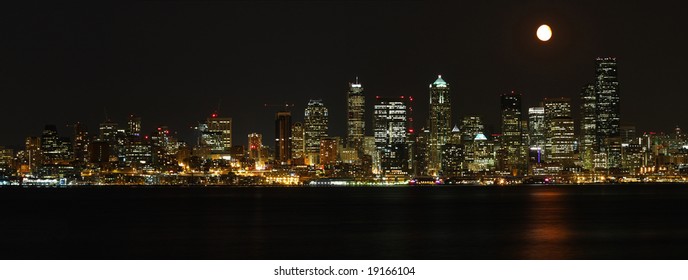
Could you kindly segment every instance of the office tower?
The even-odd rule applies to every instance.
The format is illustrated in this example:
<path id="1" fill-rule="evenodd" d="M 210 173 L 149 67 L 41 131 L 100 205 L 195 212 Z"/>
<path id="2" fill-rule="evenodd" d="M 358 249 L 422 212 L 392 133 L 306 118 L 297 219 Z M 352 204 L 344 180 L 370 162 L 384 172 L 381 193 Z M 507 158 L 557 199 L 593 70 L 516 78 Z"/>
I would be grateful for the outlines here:
<path id="1" fill-rule="evenodd" d="M 451 129 L 451 106 L 450 89 L 449 84 L 444 81 L 440 74 L 434 83 L 429 85 L 430 90 L 429 113 L 429 118 L 428 127 L 430 131 L 428 153 L 429 151 L 429 167 L 430 173 L 438 173 L 441 168 L 441 150 L 443 145 L 447 143 Z"/>
<path id="2" fill-rule="evenodd" d="M 372 175 L 373 174 L 379 174 L 379 154 L 376 147 L 375 140 L 375 136 L 364 136 L 363 145 L 363 149 L 362 164 L 368 164 L 366 171 L 365 169 L 366 174 Z"/>
<path id="3" fill-rule="evenodd" d="M 249 149 L 248 155 L 249 159 L 251 159 L 257 162 L 262 160 L 261 149 L 263 145 L 262 142 L 262 134 L 256 133 L 252 133 L 248 135 L 248 151 Z"/>
<path id="4" fill-rule="evenodd" d="M 44 164 L 56 164 L 61 162 L 63 163 L 71 159 L 71 153 L 72 149 L 71 144 L 69 138 L 65 138 L 59 137 L 56 126 L 54 125 L 46 125 L 41 136 L 40 145 L 44 162 Z"/>
<path id="5" fill-rule="evenodd" d="M 275 123 L 275 159 L 278 163 L 283 165 L 290 164 L 292 159 L 292 149 L 291 145 L 292 137 L 292 129 L 291 112 L 286 111 L 276 112 Z"/>
<path id="6" fill-rule="evenodd" d="M 478 133 L 473 140 L 465 142 L 464 149 L 464 162 L 469 172 L 489 172 L 494 170 L 495 166 L 495 142 L 490 140 L 482 133 Z"/>
<path id="7" fill-rule="evenodd" d="M 547 148 L 546 157 L 549 162 L 565 165 L 571 165 L 573 162 L 574 140 L 574 122 L 571 116 L 571 108 L 570 99 L 565 98 L 544 99 L 545 117 L 545 122 L 547 125 L 547 131 L 546 135 L 547 139 L 546 146 Z"/>
<path id="8" fill-rule="evenodd" d="M 596 58 L 596 73 L 595 88 L 597 119 L 596 123 L 597 137 L 597 142 L 600 152 L 606 154 L 607 158 L 607 168 L 619 168 L 621 163 L 620 147 L 614 144 L 622 141 L 619 139 L 615 139 L 620 137 L 620 106 L 619 83 L 617 75 L 617 63 L 616 58 L 608 57 Z"/>
<path id="9" fill-rule="evenodd" d="M 9 175 L 15 172 L 16 170 L 14 167 L 14 151 L 11 149 L 6 148 L 2 146 L 0 146 L 0 175 Z"/>
<path id="10" fill-rule="evenodd" d="M 528 113 L 528 141 L 530 162 L 535 163 L 540 163 L 544 161 L 544 155 L 546 144 L 546 133 L 547 127 L 545 121 L 545 107 L 530 107 Z"/>
<path id="11" fill-rule="evenodd" d="M 377 97 L 374 109 L 374 132 L 376 147 L 380 157 L 380 167 L 383 175 L 405 175 L 408 171 L 408 156 L 407 133 L 408 126 L 407 119 L 407 102 L 405 96 L 399 97 Z"/>
<path id="12" fill-rule="evenodd" d="M 219 137 L 219 144 L 213 152 L 220 153 L 229 153 L 231 149 L 232 145 L 232 118 L 226 117 L 219 117 L 217 113 L 213 113 L 210 118 L 208 118 L 206 122 L 207 126 L 207 132 L 214 134 L 217 137 Z"/>
<path id="13" fill-rule="evenodd" d="M 304 164 L 305 154 L 305 140 L 304 128 L 303 123 L 297 122 L 292 124 L 292 158 L 296 163 L 300 164 Z"/>
<path id="14" fill-rule="evenodd" d="M 127 136 L 132 136 L 137 137 L 141 136 L 141 129 L 142 131 L 141 122 L 141 117 L 132 114 L 132 115 L 129 116 L 127 123 Z"/>
<path id="15" fill-rule="evenodd" d="M 414 149 L 413 154 L 414 159 L 413 166 L 413 174 L 417 176 L 424 176 L 429 175 L 428 164 L 429 157 L 428 153 L 429 143 L 428 145 L 430 130 L 425 128 L 423 128 L 411 135 L 414 139 L 413 144 Z"/>
<path id="16" fill-rule="evenodd" d="M 463 144 L 462 146 L 461 141 L 461 133 L 459 128 L 456 125 L 452 130 L 450 138 L 447 144 L 444 145 L 442 152 L 443 153 L 442 160 L 442 176 L 460 176 L 463 168 L 464 154 Z"/>
<path id="17" fill-rule="evenodd" d="M 151 133 L 150 142 L 153 157 L 152 162 L 153 166 L 157 168 L 163 168 L 176 165 L 176 155 L 179 145 L 177 140 L 167 126 L 159 126 L 156 130 Z M 134 139 L 132 139 L 134 143 L 139 142 Z"/>
<path id="18" fill-rule="evenodd" d="M 88 146 L 90 142 L 90 139 L 88 135 L 88 132 L 85 125 L 79 122 L 73 125 L 74 131 L 73 145 L 72 149 L 73 149 L 74 160 L 79 164 L 85 164 L 88 160 Z"/>
<path id="19" fill-rule="evenodd" d="M 130 135 L 129 140 L 125 146 L 124 151 L 125 165 L 138 169 L 150 168 L 156 163 L 160 163 L 160 166 L 164 165 L 165 159 L 162 153 L 162 149 L 159 147 L 154 147 L 152 143 L 153 141 L 151 138 L 156 138 L 156 141 L 164 141 L 164 139 L 160 139 L 159 135 L 146 139 L 141 137 Z M 109 153 L 100 149 L 101 144 L 93 142 L 95 147 L 91 150 L 93 158 L 98 162 L 108 162 Z"/>
<path id="20" fill-rule="evenodd" d="M 465 116 L 462 120 L 460 129 L 461 133 L 461 137 L 462 141 L 473 141 L 477 134 L 484 132 L 484 125 L 480 116 Z"/>
<path id="21" fill-rule="evenodd" d="M 620 136 L 622 140 L 622 143 L 630 143 L 636 140 L 636 127 L 632 125 L 621 125 L 620 128 Z M 679 132 L 678 135 L 682 135 Z M 678 127 L 676 128 L 680 131 Z"/>
<path id="22" fill-rule="evenodd" d="M 28 172 L 31 173 L 36 172 L 38 168 L 43 164 L 43 158 L 41 148 L 41 137 L 27 137 L 25 141 L 25 146 L 26 158 L 24 164 L 26 164 L 28 168 Z"/>
<path id="23" fill-rule="evenodd" d="M 329 119 L 328 114 L 328 110 L 323 104 L 322 100 L 310 100 L 305 110 L 304 127 L 306 158 L 307 156 L 307 164 L 312 165 L 319 163 L 320 145 L 320 138 L 328 136 L 328 125 Z"/>
<path id="24" fill-rule="evenodd" d="M 339 144 L 340 140 L 339 137 L 322 137 L 320 141 L 320 156 L 319 154 L 320 161 L 319 165 L 325 166 L 329 166 L 337 164 L 337 157 L 339 148 Z"/>
<path id="25" fill-rule="evenodd" d="M 97 140 L 90 143 L 89 148 L 88 146 L 89 152 L 89 162 L 95 164 L 99 165 L 103 168 L 110 161 L 111 153 L 110 144 L 104 141 Z"/>
<path id="26" fill-rule="evenodd" d="M 594 166 L 594 161 L 595 155 L 598 151 L 597 132 L 596 126 L 597 116 L 597 100 L 595 90 L 595 85 L 589 84 L 582 88 L 580 95 L 581 97 L 581 109 L 580 138 L 580 148 L 579 152 L 583 164 L 583 168 L 587 170 L 592 170 Z"/>
<path id="27" fill-rule="evenodd" d="M 362 153 L 363 145 L 363 139 L 365 131 L 365 102 L 364 89 L 356 77 L 356 83 L 349 83 L 349 89 L 347 97 L 347 148 L 354 148 L 357 152 Z"/>
<path id="28" fill-rule="evenodd" d="M 98 140 L 107 142 L 111 145 L 114 146 L 117 142 L 117 138 L 118 124 L 109 120 L 104 121 L 106 122 L 100 123 L 99 128 L 99 133 Z"/>
<path id="29" fill-rule="evenodd" d="M 502 94 L 500 98 L 501 107 L 502 133 L 501 137 L 502 149 L 504 152 L 506 166 L 502 166 L 502 170 L 510 172 L 513 175 L 523 175 L 525 171 L 525 167 L 524 156 L 521 144 L 522 144 L 522 133 L 521 122 L 522 118 L 521 105 L 522 95 L 513 91 Z"/>

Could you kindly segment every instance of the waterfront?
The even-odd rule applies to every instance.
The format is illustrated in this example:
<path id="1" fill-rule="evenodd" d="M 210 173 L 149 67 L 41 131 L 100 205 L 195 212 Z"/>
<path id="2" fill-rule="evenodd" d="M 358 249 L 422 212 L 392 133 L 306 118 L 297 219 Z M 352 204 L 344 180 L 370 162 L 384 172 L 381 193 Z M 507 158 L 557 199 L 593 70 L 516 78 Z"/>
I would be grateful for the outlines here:
<path id="1" fill-rule="evenodd" d="M 213 188 L 151 187 L 132 188 L 128 187 L 43 189 L 0 189 L 0 238 L 0 256 L 4 259 L 687 259 L 688 255 L 688 190 L 685 185 L 519 186 L 496 187 L 459 186 L 425 187 L 294 187 L 217 187 Z"/>

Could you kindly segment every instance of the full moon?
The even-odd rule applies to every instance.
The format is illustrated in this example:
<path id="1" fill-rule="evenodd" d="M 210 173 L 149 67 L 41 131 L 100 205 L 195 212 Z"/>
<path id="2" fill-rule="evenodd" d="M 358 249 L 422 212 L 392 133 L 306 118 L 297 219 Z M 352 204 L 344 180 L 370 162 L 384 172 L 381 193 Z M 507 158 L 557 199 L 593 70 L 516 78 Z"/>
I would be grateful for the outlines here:
<path id="1" fill-rule="evenodd" d="M 541 25 L 537 30 L 536 34 L 539 40 L 544 41 L 542 42 L 547 41 L 552 37 L 552 32 L 551 28 L 547 25 Z"/>

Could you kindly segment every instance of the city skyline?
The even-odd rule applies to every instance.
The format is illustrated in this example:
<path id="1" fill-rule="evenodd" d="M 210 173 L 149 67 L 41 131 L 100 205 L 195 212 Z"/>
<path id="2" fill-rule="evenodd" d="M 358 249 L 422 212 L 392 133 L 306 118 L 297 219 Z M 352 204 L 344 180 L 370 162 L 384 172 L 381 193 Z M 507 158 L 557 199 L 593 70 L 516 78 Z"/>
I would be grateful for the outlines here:
<path id="1" fill-rule="evenodd" d="M 21 146 L 25 135 L 39 135 L 43 124 L 55 123 L 62 132 L 65 124 L 81 122 L 92 131 L 108 116 L 122 124 L 130 114 L 141 115 L 145 132 L 164 124 L 183 135 L 192 135 L 190 128 L 213 111 L 235 119 L 251 119 L 252 123 L 271 124 L 275 113 L 263 114 L 263 103 L 294 103 L 296 112 L 304 110 L 308 99 L 322 98 L 330 107 L 332 130 L 344 136 L 347 86 L 357 75 L 372 96 L 411 95 L 422 101 L 428 96 L 424 86 L 439 73 L 452 85 L 453 120 L 467 115 L 484 114 L 486 126 L 499 130 L 499 95 L 512 90 L 522 93 L 524 107 L 534 107 L 543 97 L 572 97 L 575 116 L 579 106 L 576 96 L 593 74 L 591 59 L 600 56 L 617 56 L 620 61 L 620 79 L 624 80 L 622 110 L 626 122 L 635 124 L 639 131 L 670 131 L 675 125 L 684 126 L 680 105 L 685 95 L 680 83 L 684 70 L 686 38 L 674 3 L 661 1 L 646 5 L 594 1 L 572 3 L 532 1 L 494 6 L 486 3 L 443 3 L 441 10 L 431 3 L 405 1 L 374 4 L 342 1 L 335 5 L 293 1 L 277 3 L 230 2 L 209 4 L 109 3 L 82 5 L 35 6 L 16 3 L 3 10 L 3 19 L 18 23 L 3 25 L 1 88 L 6 106 L 0 113 L 0 118 L 8 120 L 16 116 L 27 116 L 5 124 L 7 131 L 0 139 L 4 146 Z M 552 26 L 554 35 L 548 43 L 537 42 L 534 31 L 542 22 Z M 245 135 L 254 132 L 246 121 L 234 124 L 235 142 L 246 145 Z M 261 133 L 270 140 L 274 130 L 267 124 Z M 650 114 L 645 107 L 664 108 L 661 114 Z M 271 18 L 284 23 L 279 27 L 261 20 Z M 417 111 L 426 112 L 428 105 L 418 102 Z M 474 106 L 485 100 L 492 101 L 486 106 Z M 662 18 L 654 21 L 634 20 L 643 18 Z M 356 20 L 348 19 L 349 14 L 356 14 Z M 373 117 L 366 111 L 368 124 Z M 36 97 L 27 103 L 26 96 Z M 374 102 L 369 95 L 366 104 Z"/>

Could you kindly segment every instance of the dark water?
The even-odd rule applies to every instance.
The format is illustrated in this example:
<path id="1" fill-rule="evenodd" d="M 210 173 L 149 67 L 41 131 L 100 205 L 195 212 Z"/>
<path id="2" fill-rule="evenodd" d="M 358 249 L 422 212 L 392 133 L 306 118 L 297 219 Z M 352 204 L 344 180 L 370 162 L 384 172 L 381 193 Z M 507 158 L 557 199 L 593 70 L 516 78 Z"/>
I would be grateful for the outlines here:
<path id="1" fill-rule="evenodd" d="M 647 259 L 688 259 L 688 185 L 641 185 L 637 186 L 555 186 L 384 188 L 123 188 L 89 189 L 0 189 L 0 258 L 7 259 Z"/>

